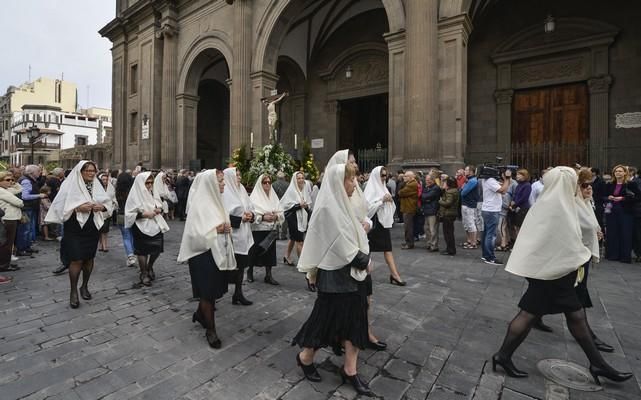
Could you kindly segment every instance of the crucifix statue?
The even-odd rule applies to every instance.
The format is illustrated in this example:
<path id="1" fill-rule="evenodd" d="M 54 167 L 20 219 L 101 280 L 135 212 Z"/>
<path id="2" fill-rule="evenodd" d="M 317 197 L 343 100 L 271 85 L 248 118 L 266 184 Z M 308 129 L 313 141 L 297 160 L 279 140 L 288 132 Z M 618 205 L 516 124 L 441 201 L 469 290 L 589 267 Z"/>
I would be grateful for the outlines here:
<path id="1" fill-rule="evenodd" d="M 288 96 L 288 92 L 284 92 L 279 94 L 275 91 L 272 91 L 272 95 L 261 99 L 263 104 L 267 105 L 268 114 L 269 136 L 269 141 L 271 142 L 277 140 L 276 136 L 276 132 L 278 117 L 276 110 L 276 105 L 280 102 L 287 96 Z"/>

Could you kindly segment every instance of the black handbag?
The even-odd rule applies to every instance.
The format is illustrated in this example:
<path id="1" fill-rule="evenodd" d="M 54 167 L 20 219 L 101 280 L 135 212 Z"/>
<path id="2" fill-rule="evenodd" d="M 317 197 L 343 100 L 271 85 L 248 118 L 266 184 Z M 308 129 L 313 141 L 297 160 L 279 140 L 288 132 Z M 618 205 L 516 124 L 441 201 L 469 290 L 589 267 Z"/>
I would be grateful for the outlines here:
<path id="1" fill-rule="evenodd" d="M 269 232 L 269 234 L 262 240 L 258 243 L 254 243 L 255 249 L 255 255 L 260 256 L 264 255 L 271 247 L 278 237 L 278 229 Z"/>

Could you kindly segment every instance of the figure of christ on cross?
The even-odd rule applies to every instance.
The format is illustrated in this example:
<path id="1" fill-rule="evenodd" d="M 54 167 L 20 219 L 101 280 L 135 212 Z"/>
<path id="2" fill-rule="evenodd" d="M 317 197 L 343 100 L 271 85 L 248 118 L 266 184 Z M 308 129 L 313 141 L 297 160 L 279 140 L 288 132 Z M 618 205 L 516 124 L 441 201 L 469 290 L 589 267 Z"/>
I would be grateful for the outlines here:
<path id="1" fill-rule="evenodd" d="M 267 105 L 268 114 L 269 136 L 269 140 L 270 142 L 279 140 L 276 137 L 276 129 L 277 125 L 278 117 L 276 110 L 276 105 L 280 102 L 287 96 L 288 96 L 288 92 L 284 92 L 279 94 L 277 93 L 267 97 L 261 99 L 263 104 Z"/>

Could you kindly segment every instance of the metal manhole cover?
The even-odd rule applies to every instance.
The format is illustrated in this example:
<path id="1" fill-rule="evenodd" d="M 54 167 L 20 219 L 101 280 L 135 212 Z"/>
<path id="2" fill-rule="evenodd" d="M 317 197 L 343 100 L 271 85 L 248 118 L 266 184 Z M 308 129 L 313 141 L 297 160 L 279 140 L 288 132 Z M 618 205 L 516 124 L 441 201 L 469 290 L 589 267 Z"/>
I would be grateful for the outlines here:
<path id="1" fill-rule="evenodd" d="M 603 390 L 603 388 L 595 383 L 590 373 L 586 368 L 565 360 L 555 359 L 545 359 L 537 362 L 537 367 L 542 374 L 547 378 L 560 385 L 573 389 L 592 392 Z"/>

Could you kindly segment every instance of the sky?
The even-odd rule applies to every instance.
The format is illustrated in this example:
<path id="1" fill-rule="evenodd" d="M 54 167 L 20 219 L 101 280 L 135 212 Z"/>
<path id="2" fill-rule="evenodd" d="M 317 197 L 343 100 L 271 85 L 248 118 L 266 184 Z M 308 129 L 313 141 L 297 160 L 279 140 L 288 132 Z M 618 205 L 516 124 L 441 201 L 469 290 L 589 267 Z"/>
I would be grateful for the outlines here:
<path id="1" fill-rule="evenodd" d="M 17 86 L 29 80 L 29 65 L 31 65 L 31 80 L 41 77 L 60 78 L 64 72 L 64 80 L 76 83 L 78 90 L 78 102 L 81 107 L 93 106 L 111 108 L 111 41 L 99 35 L 98 31 L 115 17 L 115 0 L 0 0 L 0 31 L 2 35 L 0 42 L 0 95 L 4 95 L 9 86 Z"/>

